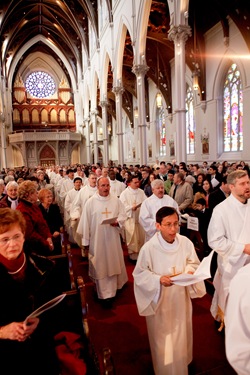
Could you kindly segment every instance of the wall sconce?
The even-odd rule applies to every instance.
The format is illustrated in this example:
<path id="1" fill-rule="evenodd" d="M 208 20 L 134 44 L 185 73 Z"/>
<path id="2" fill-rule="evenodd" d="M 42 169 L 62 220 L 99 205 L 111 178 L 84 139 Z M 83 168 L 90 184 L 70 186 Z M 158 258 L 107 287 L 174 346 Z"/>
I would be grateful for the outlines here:
<path id="1" fill-rule="evenodd" d="M 162 106 L 162 96 L 160 92 L 158 92 L 156 96 L 156 102 L 157 108 L 161 108 Z"/>
<path id="2" fill-rule="evenodd" d="M 108 132 L 110 135 L 112 131 L 112 127 L 110 121 L 108 124 Z"/>
<path id="3" fill-rule="evenodd" d="M 134 116 L 137 120 L 139 114 L 138 113 L 138 108 L 137 105 L 134 109 Z"/>
<path id="4" fill-rule="evenodd" d="M 99 134 L 102 135 L 103 135 L 103 128 L 100 128 L 99 130 Z"/>

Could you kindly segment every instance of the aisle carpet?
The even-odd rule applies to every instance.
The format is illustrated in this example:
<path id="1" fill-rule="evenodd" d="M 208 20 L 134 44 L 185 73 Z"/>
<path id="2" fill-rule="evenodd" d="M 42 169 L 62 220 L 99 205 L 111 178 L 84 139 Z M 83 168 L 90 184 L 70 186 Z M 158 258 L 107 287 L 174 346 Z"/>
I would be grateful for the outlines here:
<path id="1" fill-rule="evenodd" d="M 88 318 L 91 338 L 97 352 L 100 354 L 105 347 L 110 347 L 116 371 L 116 375 L 154 375 L 153 371 L 149 346 L 146 328 L 145 318 L 138 315 L 133 290 L 133 280 L 132 273 L 135 265 L 131 263 L 125 249 L 124 254 L 129 280 L 126 286 L 118 293 L 111 309 L 104 308 L 97 299 L 94 290 L 94 286 L 88 276 L 88 261 L 82 261 L 79 249 L 72 249 L 73 257 L 73 266 L 77 275 L 83 275 L 86 285 L 86 289 L 89 312 Z M 208 294 L 201 299 L 197 299 L 193 300 L 193 324 L 194 338 L 193 361 L 189 369 L 189 375 L 235 375 L 235 372 L 228 363 L 225 355 L 224 342 L 224 334 L 218 332 L 209 310 L 211 303 L 212 296 Z"/>

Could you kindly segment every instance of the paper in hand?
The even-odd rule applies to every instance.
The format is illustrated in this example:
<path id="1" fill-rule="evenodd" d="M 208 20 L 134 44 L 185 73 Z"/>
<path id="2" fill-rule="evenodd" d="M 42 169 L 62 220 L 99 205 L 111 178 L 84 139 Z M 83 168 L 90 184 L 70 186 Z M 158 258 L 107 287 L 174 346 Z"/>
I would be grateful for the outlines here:
<path id="1" fill-rule="evenodd" d="M 175 285 L 186 286 L 194 284 L 200 281 L 202 281 L 211 277 L 210 267 L 211 261 L 214 251 L 211 251 L 209 255 L 206 257 L 204 257 L 199 266 L 193 274 L 182 273 L 182 274 L 172 277 L 171 278 L 172 281 Z"/>
<path id="2" fill-rule="evenodd" d="M 65 298 L 66 294 L 65 293 L 56 297 L 44 304 L 34 311 L 28 316 L 26 318 L 24 322 L 26 324 L 28 324 L 28 320 L 32 318 L 38 317 L 41 314 L 51 308 L 55 306 L 59 303 Z"/>

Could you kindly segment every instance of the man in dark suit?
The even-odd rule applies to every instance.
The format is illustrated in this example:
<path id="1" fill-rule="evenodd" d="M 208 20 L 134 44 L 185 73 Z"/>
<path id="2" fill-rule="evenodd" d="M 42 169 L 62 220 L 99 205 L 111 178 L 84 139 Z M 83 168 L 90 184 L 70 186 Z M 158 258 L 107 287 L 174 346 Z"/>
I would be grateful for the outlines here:
<path id="1" fill-rule="evenodd" d="M 140 181 L 140 189 L 144 190 L 145 186 L 149 184 L 149 172 L 147 168 L 144 168 L 141 173 L 142 173 L 142 179 Z"/>
<path id="2" fill-rule="evenodd" d="M 226 199 L 230 192 L 230 190 L 227 183 L 227 176 L 223 176 L 221 183 L 221 186 L 210 194 L 209 193 L 208 201 L 208 205 L 210 212 L 211 216 L 214 208 L 214 207 Z"/>

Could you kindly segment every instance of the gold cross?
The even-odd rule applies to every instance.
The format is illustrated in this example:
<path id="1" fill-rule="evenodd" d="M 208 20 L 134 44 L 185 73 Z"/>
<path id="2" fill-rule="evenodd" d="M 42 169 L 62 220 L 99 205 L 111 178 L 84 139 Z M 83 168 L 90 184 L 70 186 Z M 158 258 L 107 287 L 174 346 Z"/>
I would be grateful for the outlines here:
<path id="1" fill-rule="evenodd" d="M 113 212 L 108 212 L 107 207 L 106 207 L 104 212 L 101 213 L 106 215 L 106 218 L 108 218 L 108 214 L 111 214 Z"/>

